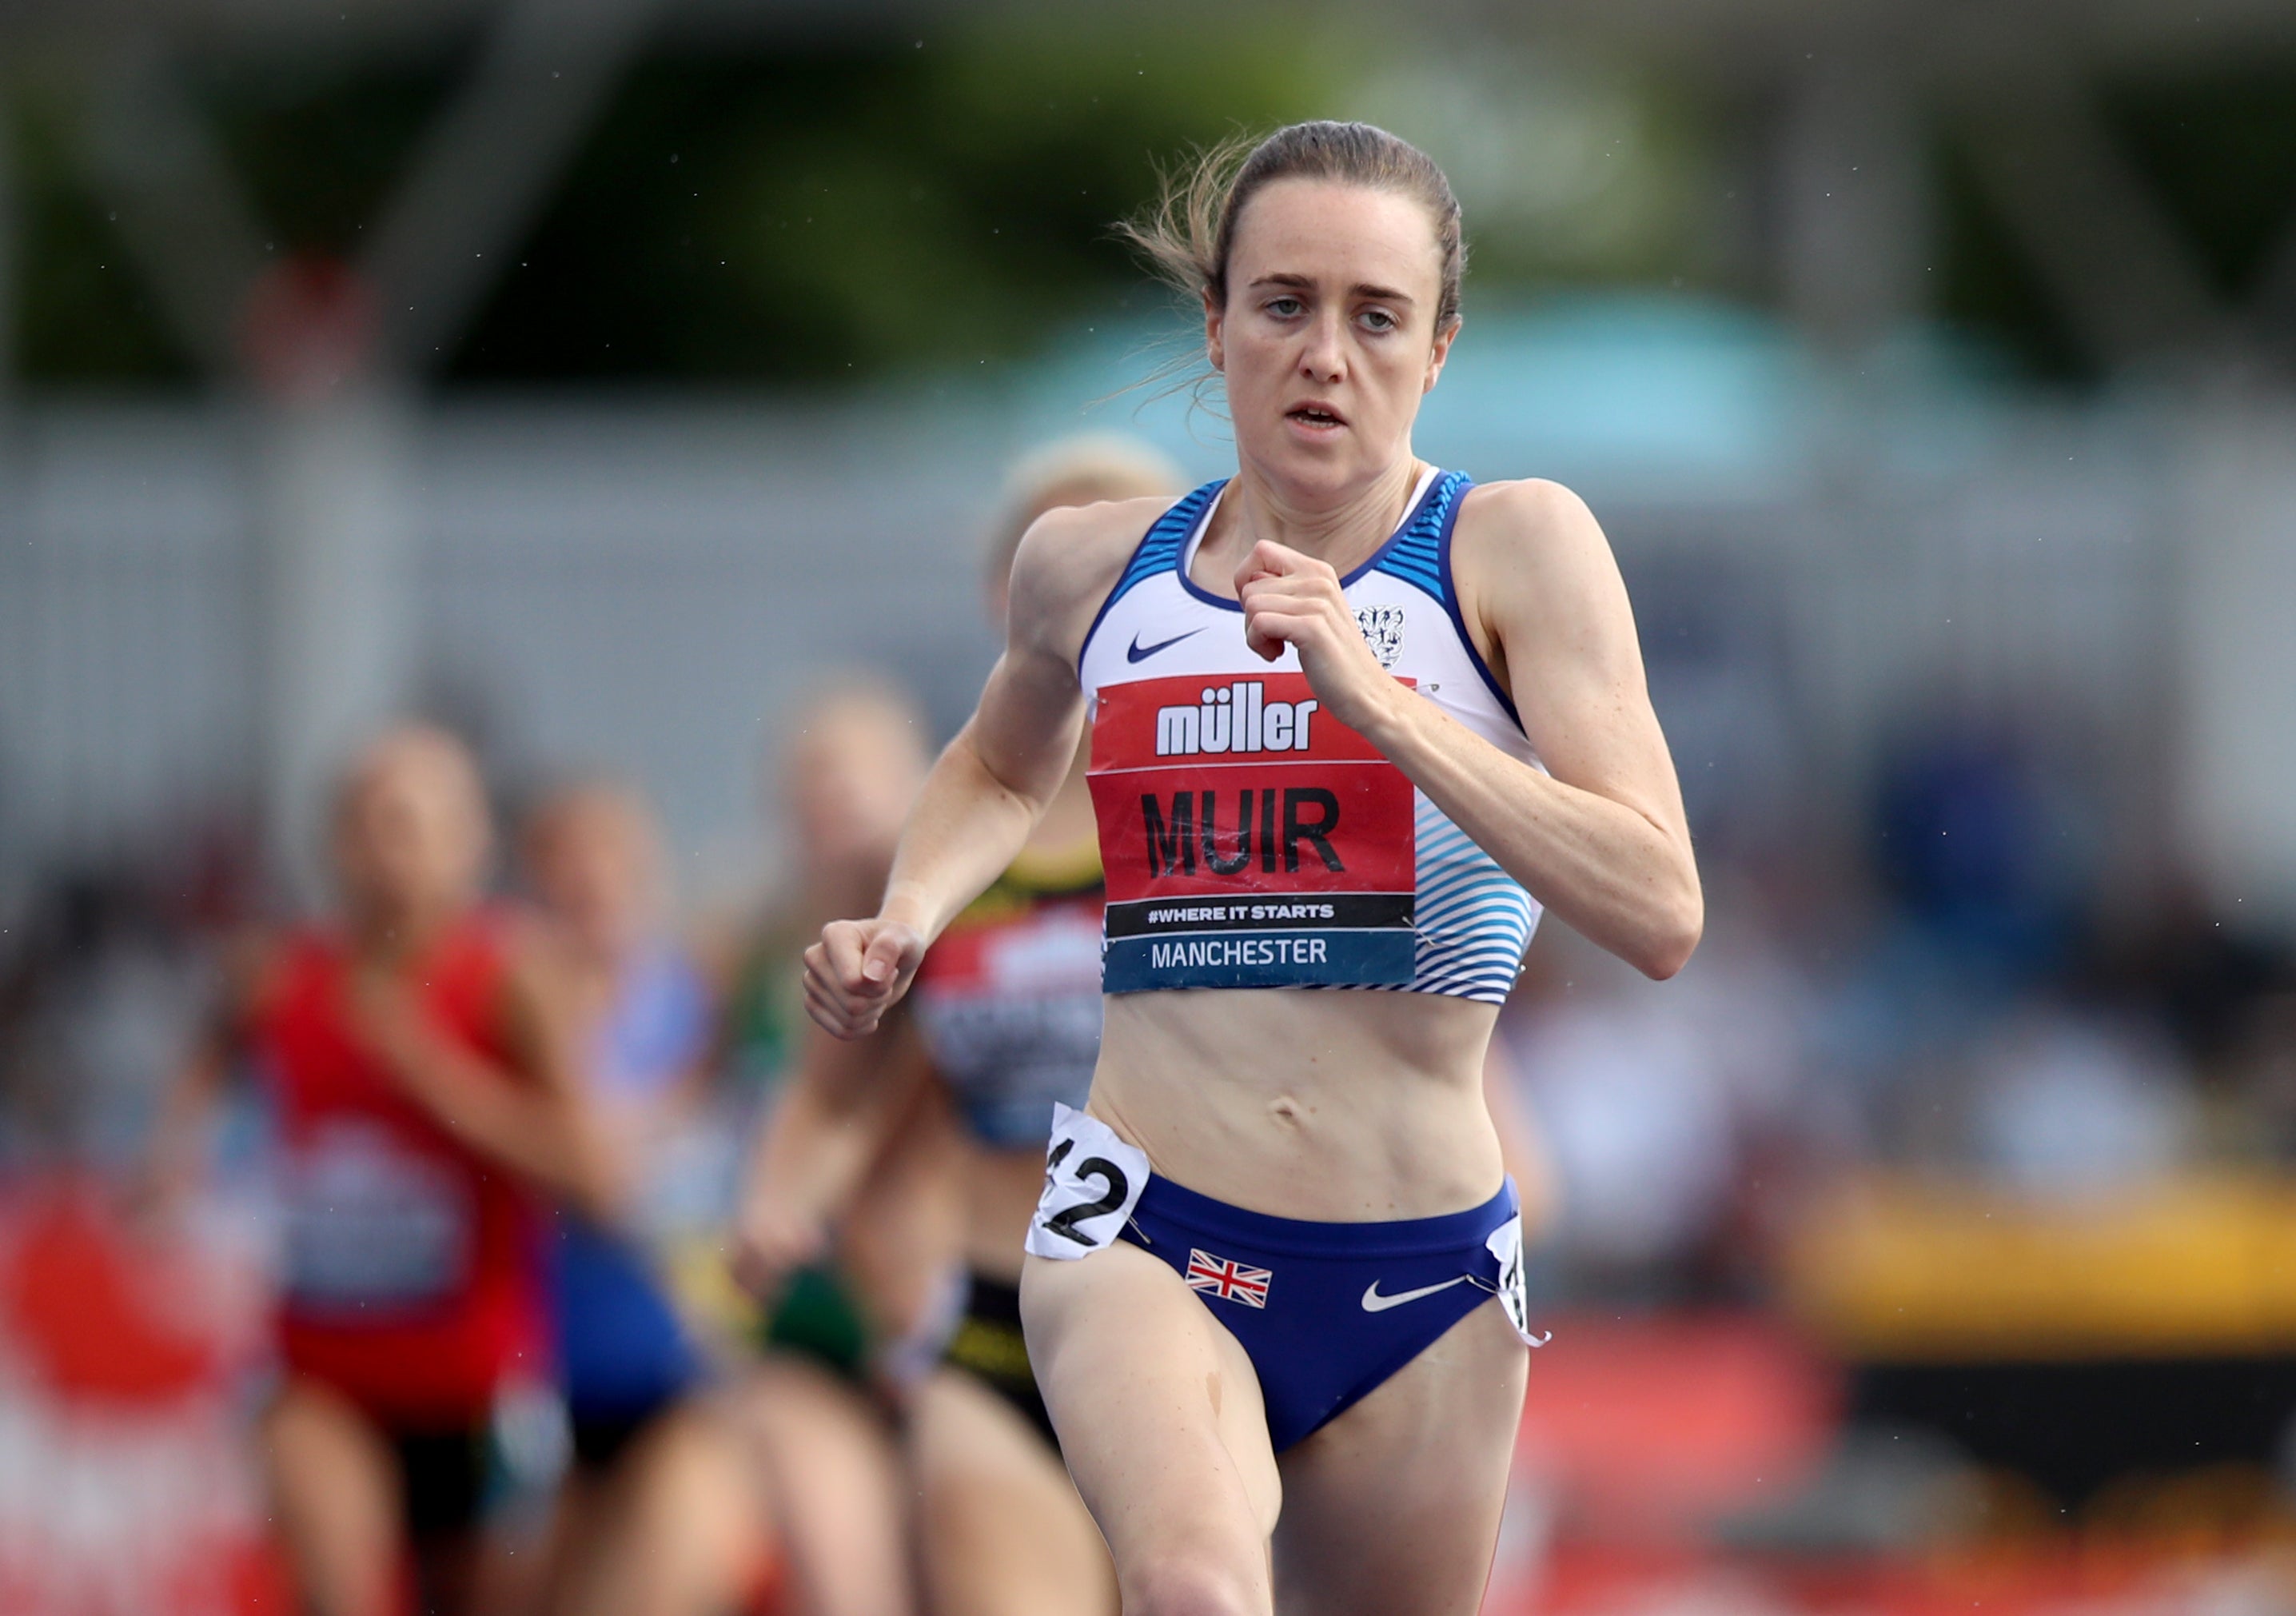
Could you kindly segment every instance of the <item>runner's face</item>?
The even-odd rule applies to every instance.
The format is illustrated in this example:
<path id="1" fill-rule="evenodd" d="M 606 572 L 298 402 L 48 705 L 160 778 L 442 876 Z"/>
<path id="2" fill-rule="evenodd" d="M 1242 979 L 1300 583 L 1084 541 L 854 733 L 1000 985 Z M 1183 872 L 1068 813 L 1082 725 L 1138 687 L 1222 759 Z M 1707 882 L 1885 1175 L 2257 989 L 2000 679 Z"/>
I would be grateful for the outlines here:
<path id="1" fill-rule="evenodd" d="M 803 860 L 816 867 L 872 866 L 890 857 L 922 777 L 922 763 L 896 719 L 870 712 L 840 716 L 821 726 L 793 751 L 791 795 Z"/>
<path id="2" fill-rule="evenodd" d="M 1210 360 L 1225 377 L 1240 455 L 1280 481 L 1310 492 L 1343 493 L 1377 479 L 1409 454 L 1411 428 L 1423 395 L 1435 384 L 1456 327 L 1438 332 L 1433 324 L 1440 287 L 1440 258 L 1432 223 L 1422 203 L 1399 193 L 1331 182 L 1284 179 L 1254 195 L 1239 217 L 1230 253 L 1226 308 L 1206 309 Z"/>
<path id="3" fill-rule="evenodd" d="M 554 916 L 593 945 L 612 949 L 639 937 L 652 919 L 659 874 L 658 847 L 651 821 L 636 805 L 598 793 L 563 800 L 545 810 L 533 841 L 532 869 L 537 892 Z"/>
<path id="4" fill-rule="evenodd" d="M 335 829 L 335 858 L 347 898 L 355 910 L 381 922 L 405 923 L 456 909 L 474 898 L 487 841 L 482 808 L 465 763 L 445 751 L 443 743 L 387 742 L 362 762 L 340 798 Z"/>

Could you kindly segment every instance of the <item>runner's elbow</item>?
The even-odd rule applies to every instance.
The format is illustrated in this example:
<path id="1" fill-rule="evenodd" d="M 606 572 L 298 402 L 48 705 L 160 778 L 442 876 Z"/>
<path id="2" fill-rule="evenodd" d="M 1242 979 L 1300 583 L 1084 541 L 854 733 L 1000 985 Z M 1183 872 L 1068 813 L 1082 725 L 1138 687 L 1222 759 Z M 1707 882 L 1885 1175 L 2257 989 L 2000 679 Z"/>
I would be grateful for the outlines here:
<path id="1" fill-rule="evenodd" d="M 1675 976 L 1687 964 L 1702 937 L 1704 916 L 1702 897 L 1693 877 L 1681 895 L 1662 905 L 1649 924 L 1629 962 L 1652 980 L 1666 980 Z"/>

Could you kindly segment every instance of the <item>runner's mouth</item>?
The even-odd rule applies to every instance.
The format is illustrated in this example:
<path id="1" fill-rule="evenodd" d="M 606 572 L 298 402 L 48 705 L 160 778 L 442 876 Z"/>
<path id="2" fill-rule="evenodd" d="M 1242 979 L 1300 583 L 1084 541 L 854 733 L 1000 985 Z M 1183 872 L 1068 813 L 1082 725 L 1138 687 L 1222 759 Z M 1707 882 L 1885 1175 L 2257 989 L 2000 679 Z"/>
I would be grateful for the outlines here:
<path id="1" fill-rule="evenodd" d="M 1286 412 L 1287 417 L 1312 427 L 1322 428 L 1332 428 L 1346 425 L 1345 418 L 1324 406 L 1302 404 Z"/>

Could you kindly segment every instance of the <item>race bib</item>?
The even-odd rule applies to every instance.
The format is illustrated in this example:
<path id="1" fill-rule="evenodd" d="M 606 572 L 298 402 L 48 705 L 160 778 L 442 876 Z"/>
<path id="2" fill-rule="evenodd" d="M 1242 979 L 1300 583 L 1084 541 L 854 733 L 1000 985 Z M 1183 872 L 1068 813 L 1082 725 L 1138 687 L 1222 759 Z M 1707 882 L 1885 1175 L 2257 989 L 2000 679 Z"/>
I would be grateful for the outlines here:
<path id="1" fill-rule="evenodd" d="M 1040 1144 L 1055 1101 L 1080 1105 L 1088 1091 L 1098 1054 L 1103 1016 L 1100 905 L 1096 899 L 1043 904 L 1010 917 L 977 921 L 962 915 L 935 944 L 917 978 L 909 1001 L 936 1068 L 949 1087 L 968 1125 L 988 1143 L 1025 1150 Z"/>
<path id="2" fill-rule="evenodd" d="M 1023 1246 L 1029 1254 L 1054 1259 L 1075 1259 L 1110 1244 L 1124 1227 L 1152 1173 L 1146 1153 L 1122 1140 L 1103 1122 L 1083 1112 L 1056 1103 L 1048 1149 L 1045 1185 Z"/>
<path id="3" fill-rule="evenodd" d="M 408 1308 L 441 1300 L 463 1287 L 471 1262 L 473 1214 L 466 1186 L 452 1170 L 399 1144 L 384 1128 L 347 1120 L 326 1127 L 292 1153 L 284 1177 L 287 1290 L 299 1307 L 312 1311 Z"/>
<path id="4" fill-rule="evenodd" d="M 1487 1249 L 1497 1259 L 1499 1268 L 1495 1292 L 1508 1319 L 1526 1344 L 1534 1348 L 1545 1345 L 1553 1338 L 1551 1333 L 1534 1333 L 1529 1323 L 1530 1302 L 1523 1256 L 1522 1222 L 1519 1213 L 1493 1231 L 1486 1241 Z"/>
<path id="5" fill-rule="evenodd" d="M 1099 824 L 1108 895 L 1102 986 L 1108 994 L 1166 988 L 1410 985 L 1414 980 L 1416 858 L 1414 789 L 1408 778 L 1359 735 L 1324 711 L 1302 673 L 1271 673 L 1234 679 L 1182 675 L 1105 686 L 1098 693 L 1089 780 Z"/>

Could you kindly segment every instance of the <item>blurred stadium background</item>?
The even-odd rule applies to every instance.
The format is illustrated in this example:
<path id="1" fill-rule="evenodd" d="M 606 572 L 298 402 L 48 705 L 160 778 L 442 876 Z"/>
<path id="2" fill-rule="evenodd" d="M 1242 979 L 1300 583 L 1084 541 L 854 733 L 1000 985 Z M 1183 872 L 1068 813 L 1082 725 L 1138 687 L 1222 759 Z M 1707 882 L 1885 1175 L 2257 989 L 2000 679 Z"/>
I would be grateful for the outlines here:
<path id="1" fill-rule="evenodd" d="M 2296 1611 L 2296 24 L 2281 1 L 1551 0 L 1549 4 L 996 6 L 886 0 L 9 0 L 0 6 L 0 911 L 11 1018 L 43 1020 L 6 1077 L 0 1364 L 0 1611 L 139 1609 L 108 1546 L 153 1529 L 233 1531 L 229 1399 L 168 1402 L 233 1347 L 170 1379 L 120 1347 L 133 1287 L 88 1301 L 109 1225 L 53 1186 L 127 1161 L 226 926 L 309 900 L 321 782 L 381 718 L 422 710 L 472 737 L 506 801 L 573 767 L 626 774 L 661 805 L 692 916 L 738 911 L 775 868 L 775 744 L 840 679 L 890 674 L 953 728 L 987 664 L 976 557 L 1003 467 L 1019 449 L 1086 425 L 1141 432 L 1206 476 L 1226 450 L 1216 409 L 1132 390 L 1189 327 L 1107 234 L 1189 144 L 1305 115 L 1370 118 L 1427 146 L 1458 183 L 1472 242 L 1465 334 L 1417 440 L 1437 463 L 1570 482 L 1605 521 L 1628 576 L 1710 881 L 1710 939 L 1678 983 L 1650 989 L 1558 931 L 1541 941 L 1505 1030 L 1565 1191 L 1545 1272 L 1557 1337 L 1539 1356 L 1493 1610 L 1553 1612 Z M 233 1291 L 193 1310 L 228 1335 Z"/>

